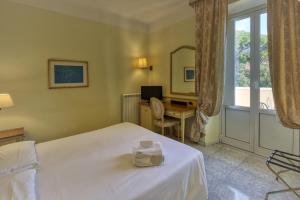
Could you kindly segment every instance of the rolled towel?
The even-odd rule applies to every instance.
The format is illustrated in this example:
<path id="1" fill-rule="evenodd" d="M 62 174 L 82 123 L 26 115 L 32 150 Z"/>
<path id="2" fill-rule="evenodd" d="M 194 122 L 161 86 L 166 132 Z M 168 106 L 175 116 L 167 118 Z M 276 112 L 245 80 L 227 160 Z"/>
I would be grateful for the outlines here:
<path id="1" fill-rule="evenodd" d="M 157 166 L 162 164 L 164 160 L 164 156 L 162 151 L 161 144 L 157 142 L 152 142 L 152 144 L 151 146 L 151 142 L 147 141 L 146 144 L 144 141 L 140 141 L 140 146 L 136 147 L 133 148 L 133 161 L 136 167 L 146 167 L 153 166 Z"/>

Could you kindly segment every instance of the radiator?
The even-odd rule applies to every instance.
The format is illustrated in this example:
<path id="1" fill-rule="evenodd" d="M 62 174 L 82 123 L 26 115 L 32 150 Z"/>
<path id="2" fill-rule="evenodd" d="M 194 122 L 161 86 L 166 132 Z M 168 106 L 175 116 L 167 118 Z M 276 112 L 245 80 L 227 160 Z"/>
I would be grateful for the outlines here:
<path id="1" fill-rule="evenodd" d="M 139 110 L 140 94 L 138 93 L 133 93 L 131 94 L 123 94 L 122 97 L 122 122 L 129 122 L 133 123 L 138 124 L 140 123 Z"/>

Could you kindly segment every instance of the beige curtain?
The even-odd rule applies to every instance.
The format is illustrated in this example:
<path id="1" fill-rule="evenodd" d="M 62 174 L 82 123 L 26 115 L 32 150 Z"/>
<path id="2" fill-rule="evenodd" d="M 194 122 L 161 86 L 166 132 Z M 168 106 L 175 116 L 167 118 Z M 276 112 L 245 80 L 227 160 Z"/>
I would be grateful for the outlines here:
<path id="1" fill-rule="evenodd" d="M 280 120 L 284 126 L 291 128 L 300 128 L 300 2 L 297 0 L 268 0 L 268 37 L 270 68 L 275 106 Z"/>
<path id="2" fill-rule="evenodd" d="M 200 138 L 205 135 L 205 126 L 208 121 L 208 117 L 216 115 L 220 112 L 220 108 L 222 103 L 224 80 L 224 58 L 225 36 L 226 30 L 227 8 L 228 4 L 227 0 L 197 0 L 192 3 L 196 13 L 196 87 L 198 94 L 198 105 L 196 113 L 196 120 L 192 128 L 191 139 L 196 142 L 200 141 Z"/>

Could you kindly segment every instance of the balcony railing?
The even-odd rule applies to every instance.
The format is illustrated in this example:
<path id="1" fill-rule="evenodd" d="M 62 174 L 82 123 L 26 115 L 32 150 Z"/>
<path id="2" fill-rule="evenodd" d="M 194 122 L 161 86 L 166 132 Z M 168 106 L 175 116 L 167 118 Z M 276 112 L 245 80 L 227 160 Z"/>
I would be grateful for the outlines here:
<path id="1" fill-rule="evenodd" d="M 260 102 L 260 109 L 269 110 L 274 110 L 274 101 L 273 97 L 272 88 L 260 88 L 259 96 Z M 238 106 L 250 107 L 250 87 L 235 87 L 235 105 Z"/>

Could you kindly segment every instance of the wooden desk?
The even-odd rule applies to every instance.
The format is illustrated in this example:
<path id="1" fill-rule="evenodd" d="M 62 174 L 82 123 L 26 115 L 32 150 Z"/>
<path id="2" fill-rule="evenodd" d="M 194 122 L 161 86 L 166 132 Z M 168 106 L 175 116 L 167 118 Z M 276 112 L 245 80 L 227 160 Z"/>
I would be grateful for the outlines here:
<path id="1" fill-rule="evenodd" d="M 194 116 L 196 108 L 194 107 L 184 106 L 176 105 L 168 103 L 164 103 L 165 111 L 165 115 L 179 119 L 180 119 L 181 125 L 181 139 L 184 144 L 185 128 L 185 121 L 186 119 Z M 141 108 L 141 125 L 144 127 L 152 130 L 152 116 L 150 107 L 149 103 L 146 103 L 142 102 L 141 104 L 140 102 Z"/>

